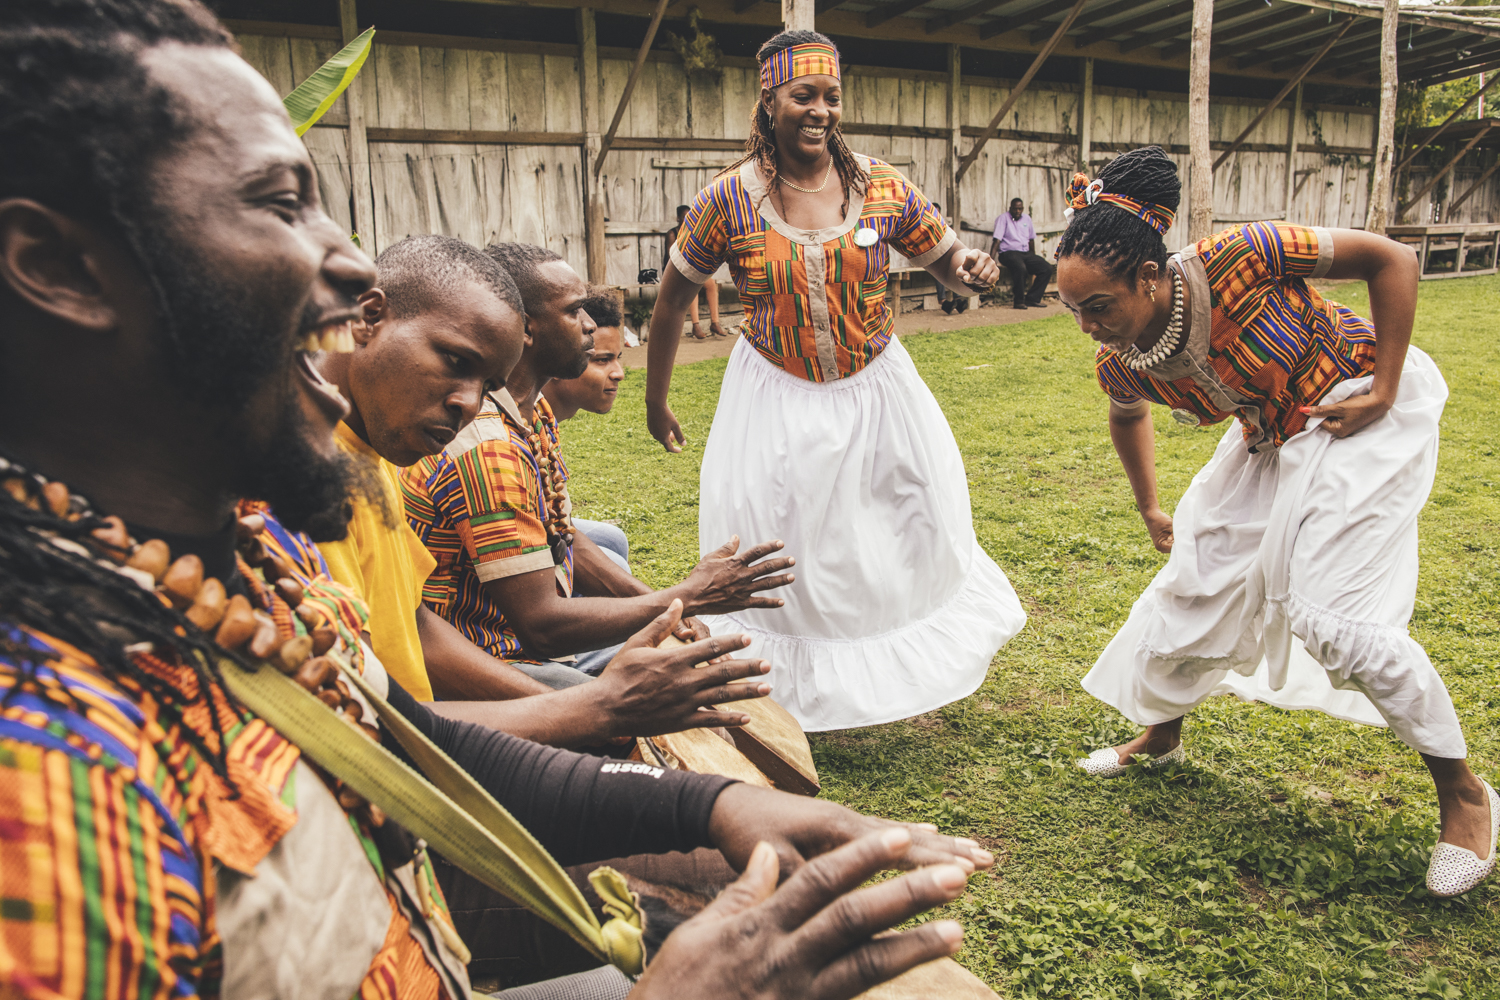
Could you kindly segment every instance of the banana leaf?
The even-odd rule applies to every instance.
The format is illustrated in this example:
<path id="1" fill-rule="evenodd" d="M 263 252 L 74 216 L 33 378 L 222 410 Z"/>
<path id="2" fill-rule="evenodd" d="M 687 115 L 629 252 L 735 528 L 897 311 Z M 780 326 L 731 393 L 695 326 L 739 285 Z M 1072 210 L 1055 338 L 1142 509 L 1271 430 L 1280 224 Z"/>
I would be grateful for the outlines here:
<path id="1" fill-rule="evenodd" d="M 373 26 L 362 33 L 332 57 L 283 99 L 283 103 L 292 121 L 297 135 L 301 136 L 322 117 L 353 80 L 363 65 L 371 49 L 375 30 Z"/>

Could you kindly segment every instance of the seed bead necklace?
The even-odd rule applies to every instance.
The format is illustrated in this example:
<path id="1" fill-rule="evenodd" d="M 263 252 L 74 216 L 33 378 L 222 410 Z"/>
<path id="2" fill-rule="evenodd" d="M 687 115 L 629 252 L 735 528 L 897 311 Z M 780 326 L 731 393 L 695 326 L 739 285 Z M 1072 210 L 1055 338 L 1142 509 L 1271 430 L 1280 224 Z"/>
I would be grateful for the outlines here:
<path id="1" fill-rule="evenodd" d="M 574 529 L 570 518 L 566 480 L 562 477 L 558 455 L 558 444 L 548 436 L 545 449 L 541 416 L 536 416 L 528 435 L 528 445 L 537 463 L 541 507 L 546 517 L 547 538 L 556 565 L 565 563 L 567 553 L 573 542 Z"/>
<path id="2" fill-rule="evenodd" d="M 1171 355 L 1176 349 L 1180 340 L 1183 328 L 1184 300 L 1181 277 L 1176 270 L 1169 270 L 1172 279 L 1173 301 L 1170 317 L 1165 331 L 1149 351 L 1142 354 L 1133 344 L 1121 352 L 1122 358 L 1131 369 L 1138 371 L 1151 367 Z"/>

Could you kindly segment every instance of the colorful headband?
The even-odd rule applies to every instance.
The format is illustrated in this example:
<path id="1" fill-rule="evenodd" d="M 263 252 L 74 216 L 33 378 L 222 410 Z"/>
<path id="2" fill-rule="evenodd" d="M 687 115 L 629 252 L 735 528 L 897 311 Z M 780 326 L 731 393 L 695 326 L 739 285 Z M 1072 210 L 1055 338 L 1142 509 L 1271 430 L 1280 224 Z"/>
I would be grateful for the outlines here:
<path id="1" fill-rule="evenodd" d="M 1064 210 L 1065 217 L 1071 220 L 1075 211 L 1101 202 L 1114 205 L 1142 219 L 1164 236 L 1172 226 L 1175 218 L 1175 212 L 1160 205 L 1138 201 L 1123 195 L 1103 192 L 1103 182 L 1097 179 L 1090 181 L 1085 174 L 1076 171 L 1066 191 L 1070 206 Z"/>
<path id="2" fill-rule="evenodd" d="M 762 88 L 771 89 L 797 78 L 812 75 L 828 75 L 840 80 L 838 52 L 831 44 L 814 42 L 794 45 L 773 54 L 761 65 L 760 80 Z"/>

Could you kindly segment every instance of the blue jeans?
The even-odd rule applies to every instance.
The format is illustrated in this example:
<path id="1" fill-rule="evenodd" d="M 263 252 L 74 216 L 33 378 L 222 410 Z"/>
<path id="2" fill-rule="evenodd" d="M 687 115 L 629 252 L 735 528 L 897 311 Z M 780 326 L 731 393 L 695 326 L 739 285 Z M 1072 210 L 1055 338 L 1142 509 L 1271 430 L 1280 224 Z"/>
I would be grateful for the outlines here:
<path id="1" fill-rule="evenodd" d="M 628 562 L 629 544 L 626 535 L 618 526 L 597 521 L 575 518 L 572 523 L 575 528 L 593 541 L 606 556 L 628 573 L 630 569 Z M 589 676 L 597 676 L 620 649 L 619 644 L 608 648 L 577 654 L 572 665 L 573 668 Z M 544 683 L 552 683 L 544 678 Z"/>

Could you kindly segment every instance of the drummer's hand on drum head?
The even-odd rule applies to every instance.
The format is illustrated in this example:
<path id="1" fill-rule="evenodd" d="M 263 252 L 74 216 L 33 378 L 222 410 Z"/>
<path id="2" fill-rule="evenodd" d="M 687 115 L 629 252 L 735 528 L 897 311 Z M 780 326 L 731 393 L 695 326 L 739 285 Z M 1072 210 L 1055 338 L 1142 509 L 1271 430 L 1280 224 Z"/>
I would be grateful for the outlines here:
<path id="1" fill-rule="evenodd" d="M 712 904 L 671 933 L 630 995 L 635 1000 L 675 1000 L 682 997 L 714 996 L 726 1000 L 775 1000 L 792 996 L 804 1000 L 843 1000 L 860 995 L 920 964 L 954 954 L 963 942 L 962 927 L 952 920 L 930 921 L 892 935 L 884 933 L 925 911 L 954 900 L 965 888 L 965 871 L 942 864 L 864 888 L 863 884 L 910 848 L 907 832 L 893 828 L 874 832 L 823 857 L 778 888 L 778 859 L 772 844 L 756 845 L 741 878 L 725 889 Z"/>
<path id="2" fill-rule="evenodd" d="M 668 452 L 680 453 L 686 440 L 685 435 L 671 408 L 664 403 L 656 404 L 647 402 L 648 429 L 654 439 L 661 443 Z"/>
<path id="3" fill-rule="evenodd" d="M 624 643 L 590 688 L 610 716 L 608 726 L 610 736 L 653 736 L 695 728 L 744 726 L 751 720 L 744 713 L 716 708 L 736 701 L 764 697 L 770 693 L 770 685 L 757 679 L 769 672 L 770 663 L 759 659 L 732 659 L 733 654 L 751 644 L 748 635 L 726 635 L 664 649 L 656 648 L 671 636 L 681 623 L 682 601 L 674 599 L 666 610 Z"/>
<path id="4" fill-rule="evenodd" d="M 795 581 L 795 574 L 781 572 L 795 565 L 794 556 L 760 560 L 784 547 L 780 540 L 769 541 L 741 550 L 739 536 L 734 536 L 729 542 L 702 558 L 685 580 L 672 590 L 675 596 L 683 597 L 689 614 L 726 614 L 749 608 L 780 608 L 786 603 L 780 598 L 757 596 L 760 592 L 785 586 Z"/>

